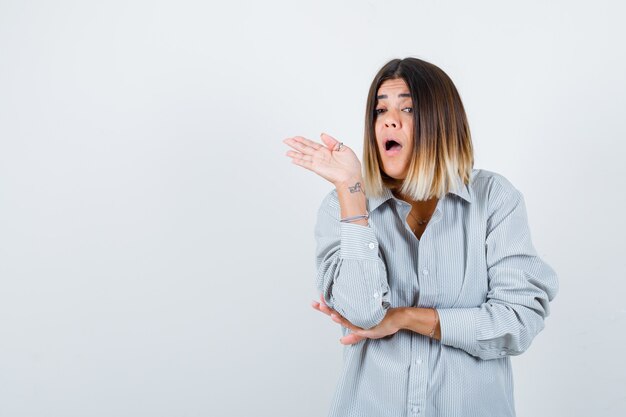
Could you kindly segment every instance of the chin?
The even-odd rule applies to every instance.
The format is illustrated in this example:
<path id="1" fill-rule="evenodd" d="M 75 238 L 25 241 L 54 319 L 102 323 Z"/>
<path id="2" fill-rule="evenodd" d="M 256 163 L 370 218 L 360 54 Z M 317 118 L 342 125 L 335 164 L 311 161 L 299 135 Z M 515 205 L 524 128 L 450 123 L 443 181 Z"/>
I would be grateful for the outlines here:
<path id="1" fill-rule="evenodd" d="M 405 170 L 401 171 L 397 169 L 385 169 L 383 166 L 383 172 L 389 177 L 398 180 L 402 180 L 406 177 L 406 173 Z"/>
<path id="2" fill-rule="evenodd" d="M 393 180 L 400 182 L 404 180 L 406 176 L 404 173 L 391 172 L 385 171 L 384 168 L 382 173 L 388 178 L 388 179 Z"/>

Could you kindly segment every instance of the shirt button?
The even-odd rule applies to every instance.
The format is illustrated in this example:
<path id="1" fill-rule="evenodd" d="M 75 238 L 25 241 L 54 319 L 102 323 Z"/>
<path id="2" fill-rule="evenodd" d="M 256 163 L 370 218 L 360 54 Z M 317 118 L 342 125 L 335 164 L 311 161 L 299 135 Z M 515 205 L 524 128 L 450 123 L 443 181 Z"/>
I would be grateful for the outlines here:
<path id="1" fill-rule="evenodd" d="M 426 268 L 422 270 L 423 275 L 428 275 L 429 272 L 428 269 L 426 269 Z"/>
<path id="2" fill-rule="evenodd" d="M 422 360 L 421 359 L 417 359 L 416 362 L 418 365 L 422 363 Z"/>
<path id="3" fill-rule="evenodd" d="M 379 294 L 378 292 L 375 292 L 373 295 L 374 298 L 378 298 Z"/>
<path id="4" fill-rule="evenodd" d="M 500 354 L 502 356 L 506 355 L 506 351 L 501 351 Z"/>
<path id="5" fill-rule="evenodd" d="M 412 412 L 417 414 L 418 412 L 419 414 L 419 407 L 415 406 L 412 407 Z"/>
<path id="6" fill-rule="evenodd" d="M 369 243 L 369 248 L 372 249 L 374 249 L 376 246 L 376 244 L 372 242 Z"/>

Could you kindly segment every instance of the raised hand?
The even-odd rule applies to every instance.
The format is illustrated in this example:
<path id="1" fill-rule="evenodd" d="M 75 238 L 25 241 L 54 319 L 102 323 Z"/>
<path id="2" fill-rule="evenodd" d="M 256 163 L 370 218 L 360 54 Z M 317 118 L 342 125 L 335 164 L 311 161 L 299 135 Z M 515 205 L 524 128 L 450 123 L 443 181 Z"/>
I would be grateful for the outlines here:
<path id="1" fill-rule="evenodd" d="M 284 139 L 283 142 L 294 149 L 287 152 L 286 155 L 292 158 L 292 162 L 314 172 L 335 185 L 351 181 L 362 176 L 361 169 L 361 164 L 358 158 L 352 149 L 344 145 L 338 150 L 339 141 L 330 136 L 322 133 L 321 138 L 324 143 L 323 145 L 300 136 Z"/>

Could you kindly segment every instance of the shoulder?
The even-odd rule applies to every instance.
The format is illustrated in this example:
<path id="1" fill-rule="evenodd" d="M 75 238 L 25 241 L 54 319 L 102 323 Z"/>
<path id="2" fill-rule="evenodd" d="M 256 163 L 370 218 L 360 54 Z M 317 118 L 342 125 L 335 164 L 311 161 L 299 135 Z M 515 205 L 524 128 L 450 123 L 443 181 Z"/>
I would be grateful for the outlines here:
<path id="1" fill-rule="evenodd" d="M 521 192 L 513 185 L 511 181 L 501 174 L 496 172 L 483 169 L 473 169 L 470 185 L 471 190 L 477 198 L 488 203 L 504 199 L 517 199 L 522 198 Z"/>

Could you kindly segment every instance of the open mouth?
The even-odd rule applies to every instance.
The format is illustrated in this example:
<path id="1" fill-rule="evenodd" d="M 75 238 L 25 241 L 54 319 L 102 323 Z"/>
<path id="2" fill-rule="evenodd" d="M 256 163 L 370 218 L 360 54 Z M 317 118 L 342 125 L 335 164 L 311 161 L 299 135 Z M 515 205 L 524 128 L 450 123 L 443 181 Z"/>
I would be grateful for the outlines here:
<path id="1" fill-rule="evenodd" d="M 402 147 L 402 145 L 398 142 L 393 139 L 387 139 L 384 145 L 385 149 L 385 151 L 392 153 L 399 151 Z"/>

